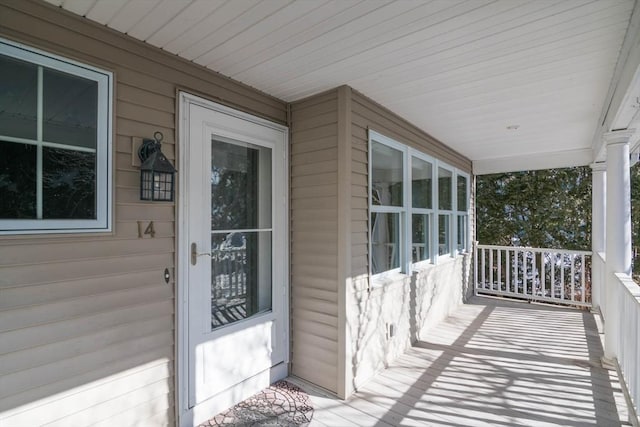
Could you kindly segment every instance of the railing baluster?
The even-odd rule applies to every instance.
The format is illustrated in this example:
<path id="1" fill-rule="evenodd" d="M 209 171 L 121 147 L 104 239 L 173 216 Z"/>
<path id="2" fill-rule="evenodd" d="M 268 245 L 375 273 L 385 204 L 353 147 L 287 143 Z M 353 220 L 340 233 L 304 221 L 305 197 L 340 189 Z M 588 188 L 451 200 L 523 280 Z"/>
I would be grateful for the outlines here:
<path id="1" fill-rule="evenodd" d="M 540 253 L 540 296 L 545 297 L 547 296 L 545 282 L 547 276 L 545 273 L 545 269 L 547 265 L 547 263 L 544 255 L 545 253 L 546 252 L 542 251 Z"/>
<path id="2" fill-rule="evenodd" d="M 513 254 L 513 259 L 512 257 L 513 262 L 511 268 L 511 287 L 510 291 L 513 293 L 517 293 L 518 268 L 518 251 L 514 249 Z"/>
<path id="3" fill-rule="evenodd" d="M 483 247 L 481 254 L 481 262 L 482 270 L 481 268 L 482 284 L 482 288 L 485 289 L 486 289 L 486 279 L 485 275 L 486 271 L 485 256 L 485 250 Z"/>
<path id="4" fill-rule="evenodd" d="M 505 289 L 508 293 L 511 289 L 511 285 L 510 274 L 508 273 L 511 273 L 509 263 L 511 259 L 511 252 L 508 248 L 507 250 L 505 264 L 504 272 L 507 277 L 506 277 L 504 281 L 505 287 Z"/>
<path id="5" fill-rule="evenodd" d="M 474 295 L 477 296 L 478 294 L 478 263 L 478 250 L 479 250 L 477 242 L 474 242 L 474 250 L 473 254 L 474 258 Z"/>
<path id="6" fill-rule="evenodd" d="M 542 258 L 540 255 L 540 251 L 536 251 L 534 255 L 534 257 L 536 265 L 537 280 L 536 280 L 535 276 L 533 281 L 536 286 L 536 288 L 533 293 L 534 296 L 540 296 L 539 293 L 542 288 Z"/>
<path id="7" fill-rule="evenodd" d="M 556 291 L 556 285 L 555 287 L 556 281 L 557 261 L 555 253 L 550 253 L 551 263 L 551 271 L 550 273 L 551 277 L 550 281 L 551 283 L 550 290 L 551 298 L 555 300 Z"/>
<path id="8" fill-rule="evenodd" d="M 523 263 L 522 284 L 523 286 L 522 291 L 523 295 L 527 295 L 527 277 L 528 271 L 527 267 L 528 257 L 528 252 L 524 250 L 522 254 L 523 258 Z"/>
<path id="9" fill-rule="evenodd" d="M 585 254 L 581 255 L 581 281 L 580 285 L 581 291 L 581 302 L 585 303 L 586 299 L 586 281 L 585 279 L 586 273 Z"/>
<path id="10" fill-rule="evenodd" d="M 515 273 L 516 275 L 516 279 L 514 285 L 514 290 L 517 295 L 519 292 L 519 285 L 521 274 L 522 269 L 521 266 L 521 251 L 518 251 L 517 254 L 516 259 L 517 261 Z"/>
<path id="11" fill-rule="evenodd" d="M 563 300 L 565 299 L 565 259 L 564 254 L 561 253 L 560 256 L 561 261 L 560 265 L 561 271 L 561 284 L 560 293 L 561 291 L 560 299 Z"/>
<path id="12" fill-rule="evenodd" d="M 493 262 L 493 249 L 489 249 L 489 271 L 490 289 L 494 291 L 494 287 Z"/>
<path id="13" fill-rule="evenodd" d="M 571 296 L 570 294 L 570 299 L 571 301 L 575 301 L 575 256 L 573 255 L 569 255 L 569 258 L 571 262 L 570 274 L 571 274 L 570 286 Z"/>
<path id="14" fill-rule="evenodd" d="M 498 284 L 498 291 L 502 291 L 502 258 L 501 256 L 502 250 L 498 249 L 497 252 L 497 261 L 498 267 L 497 265 L 497 270 L 498 280 L 497 278 Z"/>

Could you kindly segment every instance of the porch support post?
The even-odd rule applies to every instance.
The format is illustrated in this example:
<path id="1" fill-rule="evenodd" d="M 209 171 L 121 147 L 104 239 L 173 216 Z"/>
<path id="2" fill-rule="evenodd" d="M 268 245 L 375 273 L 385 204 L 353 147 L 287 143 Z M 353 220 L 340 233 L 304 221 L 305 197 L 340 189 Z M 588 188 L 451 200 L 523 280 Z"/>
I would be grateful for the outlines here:
<path id="1" fill-rule="evenodd" d="M 606 185 L 606 293 L 605 344 L 604 354 L 605 362 L 612 361 L 617 357 L 619 350 L 619 332 L 620 324 L 619 317 L 615 313 L 619 311 L 618 302 L 618 287 L 614 273 L 620 273 L 631 274 L 631 219 L 629 142 L 636 130 L 625 130 L 606 133 L 603 136 L 607 152 Z"/>
<path id="2" fill-rule="evenodd" d="M 604 296 L 605 282 L 604 280 L 605 276 L 604 265 L 600 262 L 598 253 L 605 253 L 606 231 L 606 164 L 602 162 L 591 164 L 592 174 L 592 266 L 591 284 L 592 308 L 599 310 L 602 314 L 602 308 L 605 303 Z"/>

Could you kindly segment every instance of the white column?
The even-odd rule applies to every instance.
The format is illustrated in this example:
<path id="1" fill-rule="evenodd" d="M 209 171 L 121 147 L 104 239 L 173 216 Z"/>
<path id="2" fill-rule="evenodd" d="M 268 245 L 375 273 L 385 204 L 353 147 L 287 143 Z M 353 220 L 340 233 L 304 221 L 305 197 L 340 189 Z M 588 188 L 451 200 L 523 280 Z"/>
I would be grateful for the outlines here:
<path id="1" fill-rule="evenodd" d="M 605 342 L 605 361 L 612 361 L 618 354 L 620 321 L 619 317 L 618 296 L 618 286 L 614 273 L 622 273 L 631 274 L 631 219 L 629 141 L 634 134 L 635 130 L 607 132 L 603 137 L 606 144 L 607 157 L 606 182 L 606 279 L 607 286 L 606 293 Z"/>
<path id="2" fill-rule="evenodd" d="M 599 309 L 602 314 L 605 301 L 605 293 L 604 295 L 605 284 L 604 280 L 605 276 L 604 265 L 600 261 L 598 253 L 604 253 L 606 249 L 605 245 L 606 239 L 606 163 L 591 163 L 592 175 L 592 250 L 593 254 L 592 259 L 592 305 L 594 309 Z"/>

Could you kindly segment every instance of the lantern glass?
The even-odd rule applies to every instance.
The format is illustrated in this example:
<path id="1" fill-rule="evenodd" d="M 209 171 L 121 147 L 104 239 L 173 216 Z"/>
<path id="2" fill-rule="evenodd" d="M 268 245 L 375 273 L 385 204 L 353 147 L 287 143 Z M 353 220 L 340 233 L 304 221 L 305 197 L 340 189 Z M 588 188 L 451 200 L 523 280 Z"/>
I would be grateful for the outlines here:
<path id="1" fill-rule="evenodd" d="M 161 201 L 173 201 L 174 177 L 174 173 L 159 172 L 153 171 L 153 189 L 152 200 Z"/>
<path id="2" fill-rule="evenodd" d="M 140 196 L 141 200 L 162 201 L 173 201 L 174 187 L 174 174 L 172 173 L 143 170 L 141 173 L 141 192 Z"/>
<path id="3" fill-rule="evenodd" d="M 140 196 L 141 200 L 153 200 L 153 171 L 149 170 L 141 170 L 141 192 Z"/>

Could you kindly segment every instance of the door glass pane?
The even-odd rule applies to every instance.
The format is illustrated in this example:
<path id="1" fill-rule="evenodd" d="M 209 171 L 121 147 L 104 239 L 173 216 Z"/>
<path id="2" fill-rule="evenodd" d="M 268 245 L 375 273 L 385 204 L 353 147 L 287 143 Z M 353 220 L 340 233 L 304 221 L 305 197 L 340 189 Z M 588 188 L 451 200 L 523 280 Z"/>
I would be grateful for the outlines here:
<path id="1" fill-rule="evenodd" d="M 95 149 L 97 138 L 97 116 L 98 94 L 98 83 L 95 81 L 49 69 L 44 69 L 43 76 L 43 137 L 44 141 Z"/>
<path id="2" fill-rule="evenodd" d="M 271 232 L 266 230 L 261 232 L 248 232 L 216 233 L 212 235 L 211 272 L 212 277 L 211 296 L 212 317 L 211 324 L 212 329 L 242 320 L 257 314 L 266 312 L 272 309 L 271 284 L 272 271 L 271 240 Z"/>
<path id="3" fill-rule="evenodd" d="M 272 192 L 271 149 L 244 143 L 234 143 L 212 140 L 211 185 L 211 224 L 212 228 L 211 247 L 211 329 L 239 321 L 272 309 L 272 237 L 271 222 Z"/>
<path id="4" fill-rule="evenodd" d="M 36 122 L 37 112 L 37 66 L 21 61 L 0 55 L 0 135 L 30 139 L 37 139 L 37 126 Z"/>
<path id="5" fill-rule="evenodd" d="M 0 140 L 0 218 L 21 219 L 36 219 L 36 165 L 37 147 L 32 145 L 13 143 Z"/>
<path id="6" fill-rule="evenodd" d="M 240 145 L 214 140 L 212 144 L 211 198 L 212 230 L 238 230 L 259 228 L 271 228 L 271 149 L 249 144 Z"/>
<path id="7" fill-rule="evenodd" d="M 43 217 L 53 219 L 96 219 L 96 164 L 95 154 L 70 150 L 44 147 L 43 152 Z"/>

